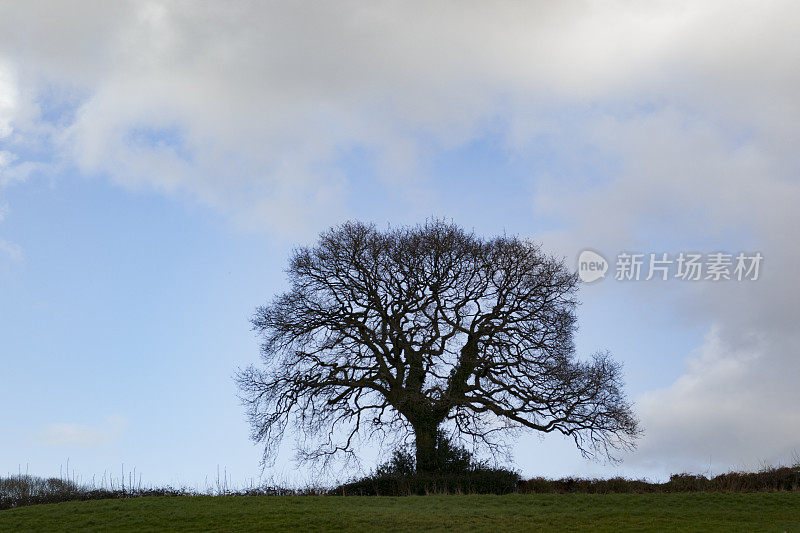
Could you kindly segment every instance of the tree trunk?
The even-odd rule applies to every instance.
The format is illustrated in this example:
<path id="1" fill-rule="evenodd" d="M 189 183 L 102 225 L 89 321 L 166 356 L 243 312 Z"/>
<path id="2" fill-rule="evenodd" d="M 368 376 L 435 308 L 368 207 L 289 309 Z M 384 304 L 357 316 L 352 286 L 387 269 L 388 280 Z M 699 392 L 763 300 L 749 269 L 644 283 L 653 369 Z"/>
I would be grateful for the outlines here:
<path id="1" fill-rule="evenodd" d="M 436 463 L 436 432 L 437 426 L 427 425 L 414 426 L 416 445 L 416 471 L 427 473 L 436 471 L 438 466 Z"/>

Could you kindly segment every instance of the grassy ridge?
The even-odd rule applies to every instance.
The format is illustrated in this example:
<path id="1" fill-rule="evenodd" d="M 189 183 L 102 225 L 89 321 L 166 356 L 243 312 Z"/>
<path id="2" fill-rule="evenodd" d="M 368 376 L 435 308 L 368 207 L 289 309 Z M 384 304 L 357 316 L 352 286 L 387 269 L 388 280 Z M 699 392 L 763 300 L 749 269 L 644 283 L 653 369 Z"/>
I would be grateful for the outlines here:
<path id="1" fill-rule="evenodd" d="M 186 531 L 338 531 L 342 530 L 369 531 L 449 530 L 502 532 L 546 529 L 568 531 L 615 531 L 626 530 L 649 531 L 800 531 L 800 492 L 764 493 L 612 494 L 539 494 L 385 497 L 289 496 L 228 497 L 224 496 L 158 497 L 49 504 L 0 511 L 0 531 L 44 530 L 49 531 L 126 531 L 143 530 Z"/>

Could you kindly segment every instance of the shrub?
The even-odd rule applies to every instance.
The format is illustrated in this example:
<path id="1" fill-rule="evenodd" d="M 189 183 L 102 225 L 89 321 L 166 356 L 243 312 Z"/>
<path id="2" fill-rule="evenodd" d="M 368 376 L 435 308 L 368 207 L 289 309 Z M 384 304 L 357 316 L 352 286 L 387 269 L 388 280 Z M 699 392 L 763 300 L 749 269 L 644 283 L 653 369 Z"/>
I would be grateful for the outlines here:
<path id="1" fill-rule="evenodd" d="M 665 492 L 748 492 L 771 491 L 789 491 L 800 490 L 800 463 L 790 467 L 779 467 L 765 468 L 758 472 L 730 472 L 710 478 L 703 475 L 685 473 L 672 475 L 666 483 L 654 483 L 642 480 L 632 480 L 623 478 L 597 479 L 564 478 L 555 480 L 538 477 L 519 482 L 519 492 L 524 493 L 642 493 Z"/>
<path id="2" fill-rule="evenodd" d="M 772 467 L 763 469 L 758 472 L 732 472 L 721 474 L 710 479 L 703 476 L 697 476 L 686 474 L 673 475 L 667 483 L 669 490 L 673 492 L 706 491 L 741 492 L 772 491 L 790 491 L 800 489 L 800 465 L 795 465 L 791 467 Z"/>
<path id="3" fill-rule="evenodd" d="M 619 493 L 635 493 L 658 492 L 660 485 L 651 483 L 641 480 L 632 480 L 619 477 L 607 479 L 563 478 L 554 480 L 538 477 L 519 482 L 518 492 L 523 493 L 587 493 L 596 494 Z"/>
<path id="4" fill-rule="evenodd" d="M 385 463 L 377 467 L 372 475 L 341 485 L 330 491 L 329 494 L 352 495 L 385 495 L 396 496 L 434 494 L 504 494 L 516 492 L 520 477 L 516 472 L 501 468 L 491 468 L 487 464 L 475 461 L 471 453 L 466 449 L 456 445 L 440 431 L 437 435 L 436 448 L 436 457 L 437 471 L 432 473 L 417 473 L 415 457 L 410 449 L 403 447 L 394 451 L 390 459 Z"/>
<path id="5" fill-rule="evenodd" d="M 0 478 L 0 510 L 36 504 L 57 503 L 67 501 L 78 501 L 149 496 L 169 496 L 186 495 L 187 491 L 170 488 L 124 489 L 113 489 L 82 486 L 73 481 L 57 478 L 44 478 L 23 474 Z"/>

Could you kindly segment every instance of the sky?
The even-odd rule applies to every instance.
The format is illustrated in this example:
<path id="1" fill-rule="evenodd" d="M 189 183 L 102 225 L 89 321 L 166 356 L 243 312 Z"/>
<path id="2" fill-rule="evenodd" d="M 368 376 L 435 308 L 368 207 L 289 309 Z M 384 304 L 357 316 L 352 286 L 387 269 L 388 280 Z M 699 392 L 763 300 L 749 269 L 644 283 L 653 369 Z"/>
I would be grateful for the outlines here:
<path id="1" fill-rule="evenodd" d="M 0 473 L 56 474 L 62 467 L 85 479 L 133 469 L 148 483 L 205 486 L 221 470 L 235 484 L 264 478 L 299 484 L 319 479 L 313 468 L 295 463 L 290 440 L 275 465 L 263 472 L 232 377 L 237 369 L 258 360 L 258 340 L 248 323 L 253 310 L 287 287 L 284 270 L 293 247 L 312 243 L 321 230 L 350 219 L 397 226 L 445 217 L 485 237 L 506 233 L 532 239 L 577 268 L 578 253 L 591 248 L 612 263 L 605 278 L 581 286 L 577 351 L 581 357 L 606 348 L 624 365 L 627 391 L 646 432 L 635 451 L 622 455 L 620 464 L 586 460 L 563 437 L 526 434 L 515 440 L 512 465 L 525 475 L 666 477 L 673 472 L 715 473 L 791 462 L 800 452 L 798 229 L 800 225 L 800 5 L 793 1 L 684 1 L 680 2 L 228 2 L 9 2 L 0 4 L 0 384 Z M 615 280 L 614 259 L 621 253 L 762 253 L 758 280 Z M 360 451 L 367 470 L 387 452 L 371 444 Z"/>

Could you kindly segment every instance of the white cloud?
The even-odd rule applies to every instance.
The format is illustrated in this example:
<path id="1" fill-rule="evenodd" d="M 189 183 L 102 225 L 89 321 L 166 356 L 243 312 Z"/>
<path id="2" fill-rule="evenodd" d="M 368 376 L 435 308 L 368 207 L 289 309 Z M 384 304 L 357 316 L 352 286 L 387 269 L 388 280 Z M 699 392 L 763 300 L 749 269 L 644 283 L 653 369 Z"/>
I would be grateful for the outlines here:
<path id="1" fill-rule="evenodd" d="M 16 159 L 16 156 L 12 153 L 8 151 L 2 150 L 4 151 L 0 151 L 0 170 L 9 165 Z"/>
<path id="2" fill-rule="evenodd" d="M 96 447 L 114 442 L 122 436 L 128 424 L 127 420 L 119 415 L 114 415 L 107 418 L 102 425 L 89 425 L 77 423 L 54 423 L 47 426 L 39 435 L 39 440 L 43 445 L 52 446 Z"/>
<path id="3" fill-rule="evenodd" d="M 24 256 L 23 252 L 20 246 L 14 243 L 7 241 L 0 236 L 0 258 L 4 255 L 14 261 L 21 261 Z M 0 204 L 0 224 L 6 218 L 8 209 L 7 205 L 3 204 Z M 2 170 L 2 152 L 0 152 L 0 170 Z"/>
<path id="4" fill-rule="evenodd" d="M 800 430 L 800 415 L 794 407 L 800 399 L 800 392 L 791 385 L 800 370 L 798 359 L 780 352 L 788 347 L 782 344 L 785 334 L 777 340 L 766 338 L 760 331 L 750 332 L 751 338 L 747 339 L 739 332 L 733 341 L 716 327 L 708 336 L 698 355 L 690 361 L 686 373 L 668 388 L 646 394 L 640 401 L 640 411 L 648 426 L 648 436 L 634 460 L 641 463 L 663 465 L 682 465 L 685 470 L 702 471 L 710 464 L 717 472 L 730 467 L 753 468 L 765 464 L 776 464 L 793 460 L 800 448 L 797 435 Z"/>
<path id="5" fill-rule="evenodd" d="M 13 129 L 12 123 L 17 110 L 18 91 L 15 77 L 13 72 L 0 55 L 0 142 L 11 136 Z M 16 158 L 15 154 L 10 151 L 0 149 L 0 187 L 8 181 L 7 174 L 7 169 Z"/>
<path id="6" fill-rule="evenodd" d="M 14 243 L 5 240 L 0 237 L 0 251 L 14 261 L 21 261 L 24 256 L 23 252 L 20 246 Z"/>
<path id="7" fill-rule="evenodd" d="M 16 110 L 17 102 L 17 92 L 16 81 L 10 67 L 0 60 L 0 139 L 10 136 L 13 129 L 11 122 Z M 0 161 L 0 168 L 2 165 L 2 161 Z"/>
<path id="8" fill-rule="evenodd" d="M 655 4 L 527 3 L 467 4 L 443 2 L 420 18 L 421 5 L 406 3 L 314 5 L 282 4 L 197 5 L 161 2 L 94 4 L 91 18 L 69 1 L 53 5 L 5 5 L 0 14 L 0 45 L 17 65 L 29 91 L 57 88 L 82 96 L 75 117 L 61 125 L 61 149 L 85 171 L 102 173 L 124 186 L 153 188 L 174 195 L 182 195 L 281 232 L 305 220 L 311 227 L 343 215 L 350 185 L 336 164 L 340 154 L 357 147 L 374 154 L 385 179 L 417 189 L 426 185 L 412 179 L 425 145 L 455 146 L 474 137 L 486 120 L 499 115 L 513 120 L 523 108 L 532 108 L 534 116 L 555 106 L 677 99 L 684 103 L 719 107 L 720 112 L 794 130 L 784 111 L 794 104 L 797 75 L 785 67 L 800 48 L 791 24 L 793 3 L 776 3 L 751 13 L 732 11 L 726 2 Z M 774 112 L 753 104 L 754 96 L 769 97 Z M 421 196 L 412 190 L 405 195 L 409 200 Z"/>

